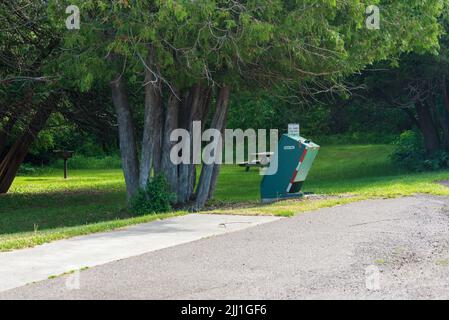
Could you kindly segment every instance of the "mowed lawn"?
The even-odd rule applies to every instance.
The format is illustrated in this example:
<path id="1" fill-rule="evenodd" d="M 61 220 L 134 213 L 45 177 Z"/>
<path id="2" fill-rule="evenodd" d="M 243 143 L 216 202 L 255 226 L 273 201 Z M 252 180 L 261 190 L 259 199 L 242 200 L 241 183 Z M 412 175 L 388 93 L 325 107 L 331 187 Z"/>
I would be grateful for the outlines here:
<path id="1" fill-rule="evenodd" d="M 313 165 L 304 187 L 304 191 L 318 194 L 337 195 L 359 195 L 388 197 L 418 193 L 428 193 L 440 195 L 449 195 L 449 189 L 434 182 L 449 180 L 449 171 L 445 171 L 418 173 L 408 173 L 400 170 L 390 162 L 389 157 L 394 147 L 390 145 L 347 145 L 337 146 L 331 145 L 322 147 Z M 240 168 L 232 167 L 223 167 L 217 188 L 217 199 L 225 201 L 246 201 L 259 199 L 259 185 L 261 178 L 255 169 L 252 173 L 246 173 Z M 238 192 L 235 191 L 238 185 Z"/>
<path id="2" fill-rule="evenodd" d="M 125 209 L 125 193 L 123 177 L 121 170 L 69 170 L 69 180 L 63 180 L 61 170 L 44 170 L 38 174 L 30 176 L 21 176 L 17 178 L 9 194 L 0 196 L 0 250 L 8 250 L 32 246 L 50 241 L 89 233 L 109 230 L 136 223 L 144 222 L 187 213 L 182 211 L 169 214 L 134 217 Z M 392 149 L 390 145 L 344 145 L 322 147 L 305 186 L 305 191 L 319 194 L 339 196 L 323 200 L 287 201 L 265 206 L 258 204 L 260 176 L 255 168 L 249 172 L 237 166 L 223 166 L 221 172 L 212 209 L 207 209 L 214 213 L 274 214 L 287 216 L 304 211 L 364 199 L 378 197 L 390 197 L 423 193 L 449 196 L 449 189 L 435 182 L 442 180 L 449 180 L 449 171 L 408 174 L 400 171 L 390 163 L 388 157 Z"/>

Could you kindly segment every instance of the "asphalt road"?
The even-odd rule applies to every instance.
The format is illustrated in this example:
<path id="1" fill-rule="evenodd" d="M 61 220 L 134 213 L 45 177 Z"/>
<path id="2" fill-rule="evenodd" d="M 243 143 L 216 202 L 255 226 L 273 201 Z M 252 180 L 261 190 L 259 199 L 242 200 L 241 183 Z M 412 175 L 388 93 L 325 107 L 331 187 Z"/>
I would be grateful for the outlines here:
<path id="1" fill-rule="evenodd" d="M 0 299 L 405 299 L 449 299 L 449 197 L 420 196 L 414 197 L 366 201 L 338 207 L 324 209 L 269 223 L 241 231 L 208 238 L 114 262 L 83 271 L 79 275 L 73 274 L 29 285 L 1 293 Z"/>

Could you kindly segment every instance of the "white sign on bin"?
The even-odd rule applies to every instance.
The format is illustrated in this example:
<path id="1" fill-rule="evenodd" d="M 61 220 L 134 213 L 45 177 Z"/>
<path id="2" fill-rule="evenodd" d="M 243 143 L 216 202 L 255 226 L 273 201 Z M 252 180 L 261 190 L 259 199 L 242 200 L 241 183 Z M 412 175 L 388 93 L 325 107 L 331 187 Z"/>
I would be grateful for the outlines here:
<path id="1" fill-rule="evenodd" d="M 300 136 L 300 125 L 298 124 L 289 124 L 288 127 L 288 134 L 292 136 Z"/>

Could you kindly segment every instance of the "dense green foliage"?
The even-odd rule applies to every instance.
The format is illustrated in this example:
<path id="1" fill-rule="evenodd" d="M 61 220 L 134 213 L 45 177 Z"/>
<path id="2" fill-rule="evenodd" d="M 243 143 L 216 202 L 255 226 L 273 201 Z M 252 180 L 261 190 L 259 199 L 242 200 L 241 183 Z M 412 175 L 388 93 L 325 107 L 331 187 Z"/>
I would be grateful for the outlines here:
<path id="1" fill-rule="evenodd" d="M 447 169 L 449 166 L 449 154 L 443 150 L 442 150 L 430 155 L 426 153 L 422 136 L 419 132 L 409 130 L 402 133 L 400 136 L 394 143 L 395 148 L 393 153 L 391 154 L 391 158 L 395 164 L 408 170 L 417 171 Z"/>
<path id="2" fill-rule="evenodd" d="M 297 97 L 287 97 L 287 94 L 277 91 L 265 91 L 257 95 L 253 93 L 241 92 L 233 99 L 228 118 L 228 128 L 278 129 L 280 133 L 285 133 L 289 123 L 299 123 L 301 127 L 301 134 L 321 144 L 376 143 L 390 143 L 405 130 L 409 129 L 413 125 L 402 110 L 390 108 L 380 108 L 374 105 L 361 101 L 354 101 L 350 99 L 335 99 L 331 101 L 316 101 L 306 104 Z"/>
<path id="3" fill-rule="evenodd" d="M 266 87 L 273 80 L 295 83 L 322 75 L 336 79 L 342 74 L 348 74 L 361 69 L 368 64 L 410 50 L 436 50 L 441 29 L 437 21 L 445 2 L 441 0 L 375 1 L 382 9 L 382 29 L 375 33 L 365 27 L 365 5 L 359 1 L 322 0 L 308 6 L 308 1 L 269 0 L 263 2 L 252 0 L 238 2 L 203 0 L 199 1 L 121 1 L 79 0 L 75 1 L 50 1 L 49 13 L 55 26 L 64 33 L 66 49 L 57 65 L 59 69 L 70 76 L 67 80 L 76 84 L 83 90 L 88 90 L 96 79 L 109 81 L 114 71 L 107 57 L 114 53 L 125 56 L 132 81 L 142 82 L 136 79 L 145 67 L 141 60 L 145 59 L 150 42 L 157 50 L 159 72 L 167 82 L 177 87 L 189 86 L 199 79 L 248 85 L 247 80 L 254 80 Z M 79 5 L 82 17 L 82 29 L 78 32 L 66 32 L 64 22 L 60 19 L 67 4 Z M 118 70 L 124 69 L 120 63 Z"/>
<path id="4" fill-rule="evenodd" d="M 423 143 L 422 136 L 416 131 L 409 130 L 402 133 L 397 139 L 394 143 L 395 147 L 394 151 L 391 155 L 392 160 L 398 165 L 413 170 L 418 170 L 422 169 L 423 164 L 425 160 L 425 152 L 423 147 Z"/>
<path id="5" fill-rule="evenodd" d="M 118 155 L 118 148 L 115 136 L 110 136 L 106 141 L 94 132 L 86 130 L 81 130 L 77 124 L 67 120 L 59 113 L 54 113 L 49 120 L 46 128 L 40 132 L 29 153 L 26 160 L 27 163 L 38 165 L 53 165 L 58 160 L 53 151 L 56 150 L 67 150 L 74 151 L 76 156 L 82 157 L 95 158 L 104 158 Z M 81 166 L 76 165 L 76 168 L 83 169 L 88 169 Z M 92 167 L 93 170 L 98 167 Z"/>
<path id="6" fill-rule="evenodd" d="M 399 56 L 400 52 L 437 50 L 441 28 L 437 20 L 447 1 L 442 0 L 374 1 L 382 10 L 382 29 L 374 31 L 365 27 L 365 4 L 358 1 L 321 0 L 309 6 L 309 1 L 292 1 L 278 0 L 262 1 L 250 0 L 237 2 L 204 0 L 198 1 L 121 1 L 79 0 L 75 1 L 49 1 L 48 13 L 55 28 L 64 35 L 63 41 L 65 50 L 50 68 L 64 74 L 63 84 L 85 91 L 90 90 L 97 81 L 106 85 L 117 72 L 126 77 L 136 93 L 141 90 L 149 44 L 155 48 L 157 67 L 152 71 L 170 88 L 182 89 L 199 81 L 214 84 L 228 83 L 238 90 L 247 89 L 259 96 L 261 88 L 281 87 L 285 91 L 285 84 L 299 96 L 308 98 L 316 92 L 331 90 L 340 91 L 342 78 L 360 70 L 376 61 Z M 67 4 L 79 5 L 81 13 L 81 31 L 66 31 L 63 16 Z M 136 118 L 141 113 L 143 102 L 139 97 L 136 101 Z M 257 111 L 266 116 L 274 112 L 264 108 Z M 320 120 L 314 130 L 319 130 L 322 125 Z M 239 103 L 239 93 L 234 96 Z M 114 59 L 117 55 L 124 59 Z"/>
<path id="7" fill-rule="evenodd" d="M 171 204 L 174 202 L 174 194 L 170 192 L 169 186 L 164 176 L 162 175 L 158 175 L 148 180 L 147 186 L 144 190 L 140 190 L 130 201 L 130 210 L 137 215 L 141 215 L 157 213 L 163 213 L 172 210 Z"/>

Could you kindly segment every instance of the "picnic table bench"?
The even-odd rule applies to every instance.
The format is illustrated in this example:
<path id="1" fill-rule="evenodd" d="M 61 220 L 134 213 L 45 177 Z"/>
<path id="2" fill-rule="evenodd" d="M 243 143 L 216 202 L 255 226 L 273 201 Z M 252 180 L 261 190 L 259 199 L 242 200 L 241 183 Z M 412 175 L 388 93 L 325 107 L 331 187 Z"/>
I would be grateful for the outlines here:
<path id="1" fill-rule="evenodd" d="M 249 161 L 244 162 L 240 163 L 239 164 L 240 167 L 245 167 L 247 172 L 249 171 L 251 167 L 265 167 L 269 165 L 271 156 L 275 153 L 273 152 L 261 152 L 259 153 L 251 153 L 250 156 Z"/>

